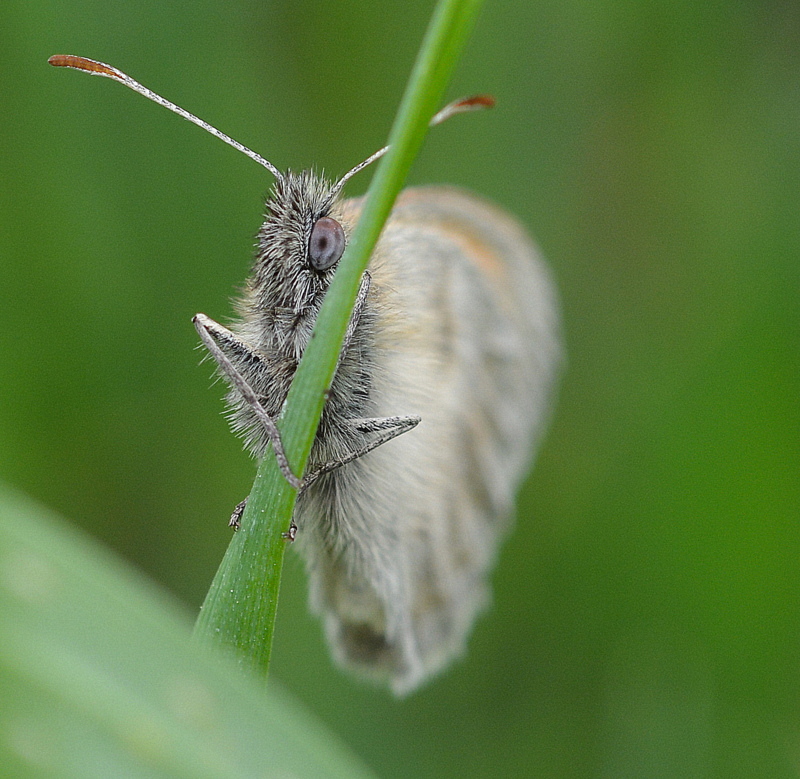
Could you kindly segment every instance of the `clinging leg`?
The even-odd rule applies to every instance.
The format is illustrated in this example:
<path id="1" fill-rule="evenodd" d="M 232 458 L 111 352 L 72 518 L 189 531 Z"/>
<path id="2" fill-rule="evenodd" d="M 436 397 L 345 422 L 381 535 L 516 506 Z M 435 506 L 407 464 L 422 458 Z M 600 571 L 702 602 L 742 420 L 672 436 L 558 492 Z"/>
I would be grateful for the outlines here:
<path id="1" fill-rule="evenodd" d="M 291 471 L 277 426 L 263 407 L 254 391 L 243 377 L 217 342 L 225 343 L 227 348 L 231 348 L 256 360 L 261 359 L 246 343 L 230 331 L 203 314 L 198 314 L 192 319 L 201 339 L 227 378 L 253 410 L 261 423 L 270 440 L 280 469 L 289 484 L 296 489 L 300 488 L 301 480 Z"/>
<path id="2" fill-rule="evenodd" d="M 301 483 L 299 490 L 300 495 L 321 476 L 349 463 L 361 457 L 398 436 L 413 429 L 422 419 L 418 416 L 396 416 L 392 417 L 355 419 L 351 422 L 352 426 L 360 432 L 376 432 L 380 434 L 362 446 L 339 459 L 328 461 L 305 476 Z M 235 531 L 239 529 L 242 515 L 247 504 L 247 497 L 236 506 L 230 520 L 229 524 Z M 293 520 L 289 532 L 284 536 L 289 540 L 293 541 L 297 530 Z"/>
<path id="3" fill-rule="evenodd" d="M 378 418 L 367 418 L 352 420 L 351 425 L 360 432 L 370 433 L 374 432 L 379 434 L 375 438 L 369 441 L 361 447 L 343 456 L 342 458 L 326 462 L 304 477 L 300 490 L 302 492 L 321 476 L 353 461 L 361 457 L 398 436 L 413 429 L 421 421 L 421 417 L 413 415 L 409 416 L 398 416 Z"/>

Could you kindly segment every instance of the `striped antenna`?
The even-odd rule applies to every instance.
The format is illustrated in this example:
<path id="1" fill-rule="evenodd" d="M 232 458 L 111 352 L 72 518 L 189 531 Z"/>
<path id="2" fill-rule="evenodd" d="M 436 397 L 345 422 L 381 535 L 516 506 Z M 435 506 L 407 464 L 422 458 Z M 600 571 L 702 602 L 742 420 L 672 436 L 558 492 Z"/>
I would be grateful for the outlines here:
<path id="1" fill-rule="evenodd" d="M 57 67 L 68 67 L 91 74 L 110 78 L 124 85 L 195 124 L 246 155 L 260 164 L 268 170 L 278 179 L 283 179 L 283 174 L 270 162 L 230 137 L 194 115 L 157 94 L 117 69 L 104 63 L 82 57 L 70 55 L 54 55 L 49 58 L 48 63 Z"/>
<path id="2" fill-rule="evenodd" d="M 448 104 L 433 116 L 429 123 L 429 127 L 433 127 L 458 114 L 491 108 L 495 105 L 495 99 L 486 93 L 459 99 Z M 333 198 L 337 196 L 349 179 L 380 158 L 390 149 L 388 145 L 380 149 L 365 160 L 357 165 L 341 177 L 337 183 L 332 188 L 330 197 Z"/>

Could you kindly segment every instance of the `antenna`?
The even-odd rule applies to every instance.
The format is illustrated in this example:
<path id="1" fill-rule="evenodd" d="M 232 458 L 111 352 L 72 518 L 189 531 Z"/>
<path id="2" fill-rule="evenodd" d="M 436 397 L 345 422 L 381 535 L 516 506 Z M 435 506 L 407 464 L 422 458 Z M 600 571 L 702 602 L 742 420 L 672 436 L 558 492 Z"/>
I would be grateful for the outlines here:
<path id="1" fill-rule="evenodd" d="M 473 96 L 461 98 L 448 104 L 433 116 L 428 126 L 433 127 L 440 124 L 455 115 L 494 107 L 495 99 L 486 93 Z M 330 197 L 333 198 L 337 196 L 349 179 L 380 158 L 389 150 L 391 146 L 387 145 L 377 151 L 342 176 L 332 189 Z"/>
<path id="2" fill-rule="evenodd" d="M 124 85 L 193 123 L 243 153 L 260 164 L 268 170 L 278 179 L 283 179 L 283 175 L 272 163 L 196 116 L 169 101 L 145 87 L 119 70 L 101 62 L 82 57 L 70 55 L 53 55 L 48 59 L 49 64 L 58 67 L 68 67 L 91 74 L 110 78 Z"/>

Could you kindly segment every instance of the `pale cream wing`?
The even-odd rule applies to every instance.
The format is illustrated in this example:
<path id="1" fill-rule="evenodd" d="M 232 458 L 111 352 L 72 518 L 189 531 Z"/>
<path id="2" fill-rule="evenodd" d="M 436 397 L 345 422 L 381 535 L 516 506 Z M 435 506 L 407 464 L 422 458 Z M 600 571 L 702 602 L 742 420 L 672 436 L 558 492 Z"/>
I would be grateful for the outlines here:
<path id="1" fill-rule="evenodd" d="M 556 294 L 548 272 L 529 238 L 516 221 L 489 203 L 453 188 L 436 187 L 406 190 L 399 198 L 370 266 L 376 303 L 380 313 L 375 342 L 383 369 L 374 381 L 377 415 L 412 413 L 423 417 L 418 428 L 365 457 L 361 468 L 375 523 L 382 523 L 398 541 L 389 555 L 383 555 L 383 572 L 373 568 L 367 576 L 383 605 L 387 635 L 383 669 L 390 665 L 392 688 L 401 693 L 411 689 L 462 651 L 469 630 L 488 597 L 487 579 L 502 533 L 511 517 L 516 489 L 525 474 L 549 413 L 553 384 L 561 357 Z M 358 646 L 343 661 L 358 666 Z M 345 204 L 351 218 L 356 215 L 360 200 Z"/>

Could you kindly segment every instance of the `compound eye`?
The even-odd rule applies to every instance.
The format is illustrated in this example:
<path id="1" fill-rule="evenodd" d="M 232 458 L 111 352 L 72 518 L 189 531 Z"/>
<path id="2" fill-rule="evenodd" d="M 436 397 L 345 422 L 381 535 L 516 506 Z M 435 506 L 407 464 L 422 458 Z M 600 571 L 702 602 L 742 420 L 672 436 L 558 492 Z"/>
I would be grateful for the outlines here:
<path id="1" fill-rule="evenodd" d="M 321 217 L 313 226 L 309 242 L 309 258 L 311 266 L 318 271 L 324 271 L 333 266 L 341 257 L 345 249 L 346 241 L 344 230 L 337 221 L 329 217 Z"/>

